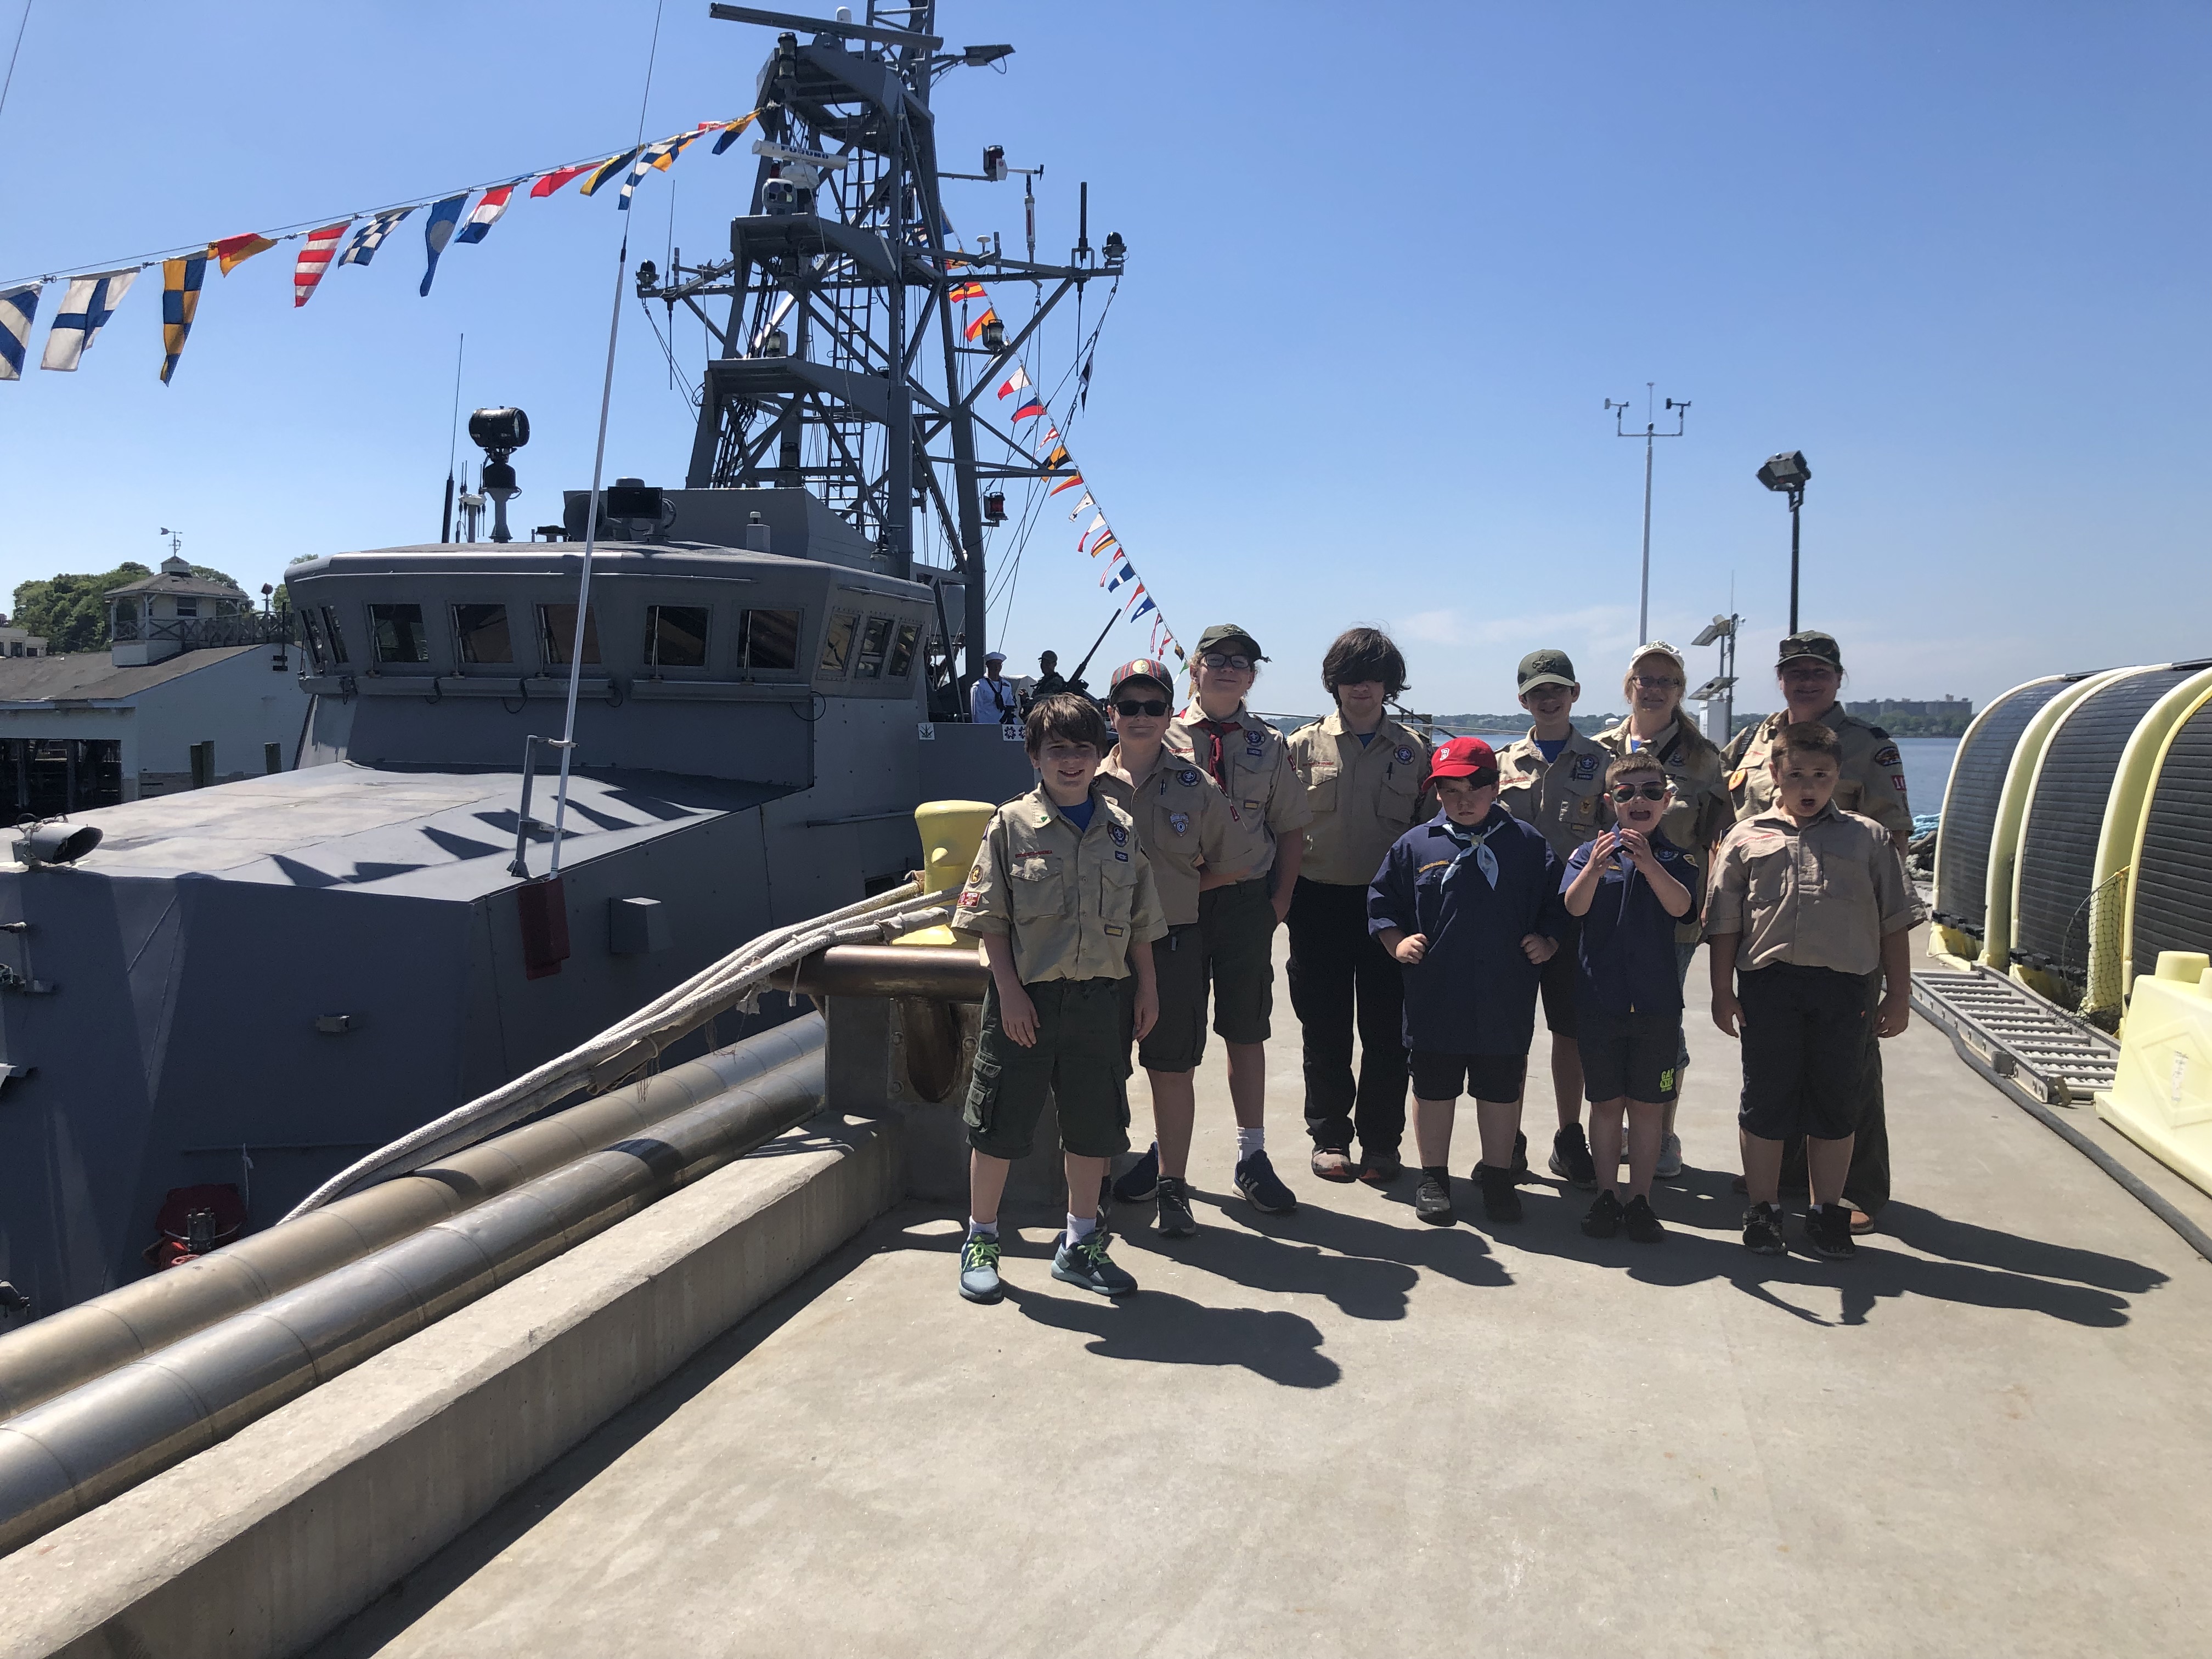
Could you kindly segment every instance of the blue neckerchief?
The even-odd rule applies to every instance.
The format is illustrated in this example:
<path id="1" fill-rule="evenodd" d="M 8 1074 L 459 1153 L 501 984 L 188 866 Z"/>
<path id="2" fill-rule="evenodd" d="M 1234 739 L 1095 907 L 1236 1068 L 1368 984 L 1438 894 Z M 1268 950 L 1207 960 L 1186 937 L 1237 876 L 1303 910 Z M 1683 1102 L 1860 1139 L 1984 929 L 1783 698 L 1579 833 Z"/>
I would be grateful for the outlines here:
<path id="1" fill-rule="evenodd" d="M 1498 884 L 1499 868 L 1496 854 L 1486 844 L 1489 836 L 1504 825 L 1502 822 L 1492 822 L 1478 832 L 1464 829 L 1445 816 L 1441 820 L 1441 828 L 1458 849 L 1438 886 L 1446 885 L 1460 871 L 1471 854 L 1493 890 Z"/>

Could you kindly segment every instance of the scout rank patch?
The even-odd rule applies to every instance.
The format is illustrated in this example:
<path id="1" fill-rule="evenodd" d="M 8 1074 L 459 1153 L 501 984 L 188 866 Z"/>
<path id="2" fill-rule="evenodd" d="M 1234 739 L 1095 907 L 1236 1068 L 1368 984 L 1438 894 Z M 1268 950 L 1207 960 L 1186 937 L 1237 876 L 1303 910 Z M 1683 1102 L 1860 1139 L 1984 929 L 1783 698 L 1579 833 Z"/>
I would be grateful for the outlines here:
<path id="1" fill-rule="evenodd" d="M 1168 815 L 1168 822 L 1174 833 L 1179 836 L 1187 834 L 1189 827 L 1190 819 L 1188 814 L 1181 812 L 1172 812 Z"/>

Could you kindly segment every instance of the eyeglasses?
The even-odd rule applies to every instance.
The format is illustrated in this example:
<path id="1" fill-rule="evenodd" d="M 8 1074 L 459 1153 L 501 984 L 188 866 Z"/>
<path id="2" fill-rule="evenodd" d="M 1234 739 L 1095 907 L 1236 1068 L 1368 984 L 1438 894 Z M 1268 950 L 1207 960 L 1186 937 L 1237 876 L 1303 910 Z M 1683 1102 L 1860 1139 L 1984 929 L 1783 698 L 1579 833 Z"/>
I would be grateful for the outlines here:
<path id="1" fill-rule="evenodd" d="M 1618 785 L 1610 788 L 1608 793 L 1613 801 L 1625 804 L 1639 797 L 1648 800 L 1659 801 L 1667 799 L 1670 792 L 1670 786 L 1662 782 L 1647 782 L 1638 786 Z"/>
<path id="2" fill-rule="evenodd" d="M 1680 686 L 1683 683 L 1680 678 L 1672 676 L 1646 676 L 1640 675 L 1633 677 L 1633 684 L 1641 688 L 1652 689 L 1672 688 Z"/>
<path id="3" fill-rule="evenodd" d="M 1118 701 L 1113 705 L 1116 713 L 1123 717 L 1163 717 L 1170 712 L 1170 705 L 1165 700 L 1152 699 L 1144 701 Z"/>
<path id="4" fill-rule="evenodd" d="M 1226 669 L 1243 672 L 1251 669 L 1253 665 L 1252 659 L 1243 654 L 1226 654 L 1219 653 L 1206 653 L 1200 657 L 1200 662 L 1211 671 Z"/>

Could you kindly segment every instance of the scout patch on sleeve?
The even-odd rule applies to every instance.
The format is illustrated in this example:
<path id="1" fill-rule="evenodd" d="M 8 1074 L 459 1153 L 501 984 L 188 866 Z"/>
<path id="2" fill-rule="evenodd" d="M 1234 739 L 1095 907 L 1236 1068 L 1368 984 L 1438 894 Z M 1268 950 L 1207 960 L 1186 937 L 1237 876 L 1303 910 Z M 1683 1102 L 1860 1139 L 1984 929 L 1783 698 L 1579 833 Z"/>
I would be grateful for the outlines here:
<path id="1" fill-rule="evenodd" d="M 1907 793 L 1906 779 L 1901 774 L 1891 774 L 1891 782 L 1899 796 L 1904 798 Z"/>
<path id="2" fill-rule="evenodd" d="M 1901 766 L 1901 754 L 1897 745 L 1893 743 L 1885 745 L 1872 757 L 1872 766 L 1883 769 L 1894 769 Z"/>
<path id="3" fill-rule="evenodd" d="M 1196 787 L 1200 782 L 1200 775 L 1194 769 L 1184 768 L 1176 774 L 1176 781 L 1186 787 Z"/>
<path id="4" fill-rule="evenodd" d="M 1179 836 L 1187 834 L 1189 827 L 1190 820 L 1188 813 L 1174 812 L 1168 815 L 1168 822 L 1174 833 Z"/>
<path id="5" fill-rule="evenodd" d="M 1725 787 L 1731 792 L 1743 787 L 1747 769 L 1740 767 L 1729 775 Z"/>
<path id="6" fill-rule="evenodd" d="M 1117 847 L 1126 844 L 1127 838 L 1127 830 L 1118 823 L 1109 827 L 1109 836 Z"/>
<path id="7" fill-rule="evenodd" d="M 957 908 L 970 909 L 980 908 L 983 902 L 981 894 L 973 888 L 964 890 L 958 897 Z"/>
<path id="8" fill-rule="evenodd" d="M 1411 763 L 1414 757 L 1413 751 L 1409 746 L 1399 745 L 1395 751 L 1395 759 L 1401 763 Z"/>

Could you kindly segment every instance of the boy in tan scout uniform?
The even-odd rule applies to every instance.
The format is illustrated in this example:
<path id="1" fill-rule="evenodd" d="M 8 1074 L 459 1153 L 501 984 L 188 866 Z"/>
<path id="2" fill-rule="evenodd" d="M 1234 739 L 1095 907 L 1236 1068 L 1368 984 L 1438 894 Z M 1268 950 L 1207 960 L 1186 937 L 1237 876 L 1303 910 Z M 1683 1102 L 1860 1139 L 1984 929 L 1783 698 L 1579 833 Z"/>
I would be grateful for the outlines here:
<path id="1" fill-rule="evenodd" d="M 1137 1051 L 1150 1083 L 1157 1141 L 1157 1227 L 1164 1237 L 1187 1237 L 1197 1231 L 1188 1194 L 1187 1169 L 1195 1113 L 1193 1074 L 1204 1052 L 1208 994 L 1206 957 L 1200 922 L 1201 884 L 1206 872 L 1240 851 L 1241 832 L 1221 790 L 1187 757 L 1173 752 L 1162 743 L 1173 710 L 1173 672 L 1157 659 L 1135 659 L 1113 670 L 1109 684 L 1118 744 L 1099 771 L 1099 789 L 1128 811 L 1152 872 L 1168 931 L 1151 945 L 1159 1016 Z"/>
<path id="2" fill-rule="evenodd" d="M 1571 660 L 1563 650 L 1540 649 L 1525 655 L 1518 667 L 1519 701 L 1534 721 L 1528 734 L 1499 751 L 1500 801 L 1515 817 L 1540 830 L 1563 866 L 1575 849 L 1607 828 L 1603 774 L 1611 757 L 1602 747 L 1576 732 L 1570 717 L 1580 690 Z M 1595 1189 L 1596 1173 L 1583 1123 L 1583 1080 L 1575 1019 L 1577 942 L 1571 932 L 1542 969 L 1540 993 L 1546 1024 L 1552 1036 L 1550 1063 L 1559 1123 L 1548 1168 L 1584 1191 Z"/>
<path id="3" fill-rule="evenodd" d="M 1736 823 L 1771 807 L 1776 793 L 1769 760 L 1775 734 L 1792 722 L 1826 726 L 1838 739 L 1838 775 L 1834 799 L 1839 810 L 1859 813 L 1881 823 L 1902 854 L 1909 843 L 1912 822 L 1900 751 L 1887 732 L 1844 711 L 1838 699 L 1844 677 L 1839 647 L 1832 635 L 1805 629 L 1781 641 L 1776 672 L 1786 708 L 1738 734 L 1723 752 Z M 1878 1046 L 1870 1044 L 1863 1103 L 1845 1194 L 1853 1206 L 1852 1230 L 1870 1232 L 1891 1192 L 1891 1176 L 1881 1054 Z M 1793 1180 L 1802 1160 L 1794 1146 L 1788 1164 Z"/>
<path id="4" fill-rule="evenodd" d="M 1133 1031 L 1141 1040 L 1158 1015 L 1152 942 L 1166 933 L 1152 874 L 1127 811 L 1094 784 L 1108 738 L 1103 721 L 1089 699 L 1064 695 L 1039 701 L 1025 720 L 1026 746 L 1042 781 L 994 814 L 956 908 L 952 928 L 980 937 L 991 974 L 964 1118 L 971 1149 L 971 1218 L 961 1259 L 960 1293 L 974 1302 L 1000 1297 L 998 1210 L 1011 1162 L 1027 1154 L 1048 1091 L 1056 1102 L 1070 1203 L 1090 1205 L 1115 1154 L 1127 1150 L 1127 1042 L 1122 979 L 1134 974 Z M 1135 1279 L 1109 1260 L 1094 1215 L 1069 1213 L 1052 1276 L 1109 1297 L 1133 1292 Z"/>
<path id="5" fill-rule="evenodd" d="M 1310 1168 L 1323 1180 L 1387 1185 L 1401 1174 L 1409 1066 L 1403 1036 L 1403 974 L 1367 927 L 1367 890 L 1392 847 L 1419 817 L 1431 765 L 1431 746 L 1421 736 L 1386 715 L 1385 704 L 1406 689 L 1405 661 L 1395 645 L 1379 630 L 1357 627 L 1340 635 L 1323 657 L 1322 678 L 1337 711 L 1291 733 L 1286 746 L 1313 815 L 1289 916 L 1288 985 L 1304 1036 L 1304 1118 L 1314 1145 Z M 1357 1083 L 1352 1068 L 1355 1018 L 1361 1050 Z M 1362 1153 L 1356 1169 L 1348 1153 L 1356 1132 Z"/>
<path id="6" fill-rule="evenodd" d="M 1191 661 L 1191 702 L 1170 726 L 1164 739 L 1169 748 L 1215 781 L 1231 806 L 1237 830 L 1233 854 L 1207 869 L 1200 882 L 1200 929 L 1215 1004 L 1213 1030 L 1223 1038 L 1239 1147 L 1234 1183 L 1248 1202 L 1266 1213 L 1295 1209 L 1296 1197 L 1274 1172 L 1265 1152 L 1265 1042 L 1271 1031 L 1273 934 L 1290 907 L 1304 851 L 1303 834 L 1311 812 L 1280 732 L 1248 711 L 1243 702 L 1264 657 L 1248 630 L 1223 623 L 1204 631 Z M 1115 1198 L 1140 1202 L 1155 1190 L 1159 1164 L 1155 1150 L 1115 1184 Z"/>
<path id="7" fill-rule="evenodd" d="M 1835 808 L 1839 741 L 1826 726 L 1793 722 L 1776 734 L 1764 767 L 1773 781 L 1773 805 L 1740 821 L 1720 847 L 1705 919 L 1711 951 L 1711 1011 L 1716 1024 L 1741 1042 L 1744 1080 L 1740 1118 L 1747 1198 L 1742 1243 L 1758 1254 L 1785 1252 L 1778 1200 L 1785 1142 L 1803 1136 L 1814 1209 L 1808 1215 L 1808 1242 L 1820 1255 L 1841 1259 L 1855 1255 L 1850 1204 L 1844 1197 L 1869 1050 L 1910 1024 L 1909 933 L 1922 915 L 1897 849 L 1873 819 Z"/>

